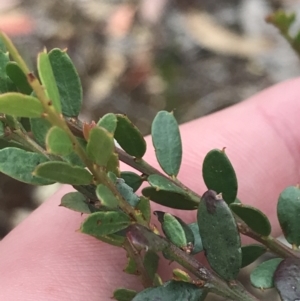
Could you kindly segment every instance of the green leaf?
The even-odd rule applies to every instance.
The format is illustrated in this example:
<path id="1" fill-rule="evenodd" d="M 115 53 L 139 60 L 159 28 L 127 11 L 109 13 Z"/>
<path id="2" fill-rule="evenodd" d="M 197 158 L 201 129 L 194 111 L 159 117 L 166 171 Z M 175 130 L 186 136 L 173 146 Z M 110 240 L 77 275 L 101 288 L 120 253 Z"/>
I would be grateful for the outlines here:
<path id="1" fill-rule="evenodd" d="M 73 166 L 66 162 L 52 161 L 53 162 L 48 162 L 40 164 L 37 166 L 33 173 L 34 175 L 50 180 L 65 184 L 78 185 L 87 185 L 93 182 L 93 177 L 91 173 L 87 170 L 81 167 Z"/>
<path id="2" fill-rule="evenodd" d="M 114 151 L 114 142 L 112 134 L 103 128 L 98 127 L 94 127 L 90 132 L 87 146 L 86 150 L 89 157 L 93 161 L 100 166 L 106 166 L 108 162 Z"/>
<path id="3" fill-rule="evenodd" d="M 241 204 L 234 203 L 230 204 L 230 209 L 240 218 L 247 224 L 247 226 L 255 232 L 263 236 L 269 236 L 271 232 L 271 225 L 266 215 L 259 210 L 251 206 L 246 205 L 242 204 Z"/>
<path id="4" fill-rule="evenodd" d="M 0 51 L 5 52 L 7 52 L 7 49 L 4 41 L 2 37 L 0 39 Z"/>
<path id="5" fill-rule="evenodd" d="M 149 251 L 145 253 L 145 254 L 143 262 L 144 267 L 150 279 L 153 281 L 158 268 L 159 261 L 159 257 L 156 253 L 152 251 Z"/>
<path id="6" fill-rule="evenodd" d="M 66 194 L 62 197 L 60 206 L 70 209 L 74 211 L 83 213 L 88 214 L 92 213 L 96 211 L 87 201 L 87 197 L 82 194 L 83 193 L 77 192 L 71 192 Z"/>
<path id="7" fill-rule="evenodd" d="M 256 260 L 267 251 L 267 249 L 264 245 L 256 244 L 252 244 L 248 245 L 242 246 L 241 251 L 242 249 L 242 263 L 241 268 L 243 268 L 254 262 Z"/>
<path id="8" fill-rule="evenodd" d="M 70 154 L 62 156 L 64 160 L 72 165 L 73 165 L 85 168 L 86 166 L 84 162 L 81 159 L 78 154 L 74 151 L 73 150 Z M 81 138 L 78 137 L 76 138 L 78 142 L 85 151 L 86 147 L 87 144 L 85 140 Z"/>
<path id="9" fill-rule="evenodd" d="M 5 128 L 3 122 L 0 122 L 0 138 L 1 138 L 5 136 Z"/>
<path id="10" fill-rule="evenodd" d="M 173 114 L 166 111 L 160 111 L 156 116 L 153 121 L 151 129 L 153 143 L 157 159 L 161 167 L 168 175 L 176 177 L 179 171 L 181 163 L 182 157 L 182 146 L 180 134 L 178 125 L 176 120 Z"/>
<path id="11" fill-rule="evenodd" d="M 178 281 L 168 281 L 161 286 L 153 288 L 148 288 L 139 293 L 134 297 L 132 301 L 181 301 L 185 300 L 192 301 L 202 301 L 206 295 L 206 293 L 203 289 L 199 288 L 195 285 L 190 283 Z"/>
<path id="12" fill-rule="evenodd" d="M 113 173 L 117 176 L 121 176 L 120 175 L 119 158 L 117 153 L 112 153 L 112 154 L 107 163 L 106 169 L 109 173 L 109 171 Z"/>
<path id="13" fill-rule="evenodd" d="M 43 107 L 41 103 L 37 98 L 19 93 L 14 92 L 11 92 L 0 95 L 0 112 L 6 114 L 18 117 L 27 117 L 32 118 L 41 117 L 43 113 Z"/>
<path id="14" fill-rule="evenodd" d="M 45 119 L 41 118 L 33 118 L 31 119 L 30 120 L 31 128 L 34 138 L 40 146 L 45 147 L 45 144 L 46 136 L 51 127 L 51 126 L 50 122 Z"/>
<path id="15" fill-rule="evenodd" d="M 8 62 L 9 64 L 9 54 L 5 51 L 1 51 L 0 49 L 0 94 L 12 91 L 15 91 L 16 89 L 13 83 L 6 73 L 6 66 Z"/>
<path id="16" fill-rule="evenodd" d="M 186 273 L 186 272 L 182 270 L 177 268 L 172 271 L 174 280 L 178 281 L 191 282 L 192 282 L 192 280 L 188 273 Z"/>
<path id="17" fill-rule="evenodd" d="M 109 132 L 114 135 L 114 133 L 116 129 L 118 120 L 117 119 L 116 115 L 112 113 L 109 113 L 105 115 L 98 121 L 97 125 L 104 128 Z"/>
<path id="18" fill-rule="evenodd" d="M 32 89 L 28 82 L 26 75 L 24 74 L 22 70 L 16 62 L 8 62 L 6 66 L 6 72 L 9 77 L 18 89 L 22 94 L 30 95 L 32 93 Z"/>
<path id="19" fill-rule="evenodd" d="M 114 292 L 113 298 L 117 300 L 118 301 L 132 301 L 132 299 L 136 296 L 137 292 L 135 291 L 123 288 L 118 288 L 120 289 L 116 289 Z"/>
<path id="20" fill-rule="evenodd" d="M 193 210 L 197 209 L 198 203 L 197 203 L 186 194 L 182 194 L 170 191 L 166 191 L 162 190 L 158 191 L 153 187 L 147 187 L 142 190 L 142 194 L 146 197 L 147 197 L 152 201 L 167 207 L 178 209 L 187 210 Z"/>
<path id="21" fill-rule="evenodd" d="M 202 169 L 202 173 L 204 181 L 208 189 L 216 191 L 218 193 L 222 193 L 223 199 L 229 204 L 235 201 L 237 194 L 237 189 L 238 187 L 236 175 L 232 165 L 229 160 L 224 150 L 213 149 L 209 152 L 204 159 Z"/>
<path id="22" fill-rule="evenodd" d="M 135 192 L 140 188 L 140 187 L 143 182 L 143 181 L 142 177 L 133 172 L 129 171 L 124 171 L 126 172 L 121 172 L 120 177 L 124 179 L 126 184 L 132 188 L 134 193 Z"/>
<path id="23" fill-rule="evenodd" d="M 283 259 L 279 258 L 273 258 L 262 263 L 258 266 L 251 272 L 250 277 L 251 284 L 255 287 L 262 289 L 266 289 L 274 287 L 273 276 L 278 266 Z"/>
<path id="24" fill-rule="evenodd" d="M 63 115 L 69 117 L 74 117 L 78 116 L 81 108 L 82 102 L 82 89 L 80 79 L 78 74 L 70 58 L 66 52 L 59 49 L 52 49 L 48 54 L 54 77 L 55 78 L 60 97 Z"/>
<path id="25" fill-rule="evenodd" d="M 137 158 L 142 158 L 146 151 L 146 143 L 142 135 L 136 126 L 130 121 L 126 115 L 117 114 L 117 127 L 115 131 L 115 135 L 114 136 L 118 143 L 126 153 Z"/>
<path id="26" fill-rule="evenodd" d="M 157 191 L 162 190 L 167 191 L 171 191 L 176 192 L 182 194 L 186 194 L 186 192 L 181 188 L 168 179 L 162 176 L 155 174 L 148 176 L 147 180 L 151 186 L 156 188 Z"/>
<path id="27" fill-rule="evenodd" d="M 48 161 L 48 159 L 41 154 L 29 152 L 18 148 L 12 147 L 8 147 L 0 150 L 0 171 L 5 174 L 19 181 L 35 185 L 47 185 L 55 183 L 52 181 L 35 176 L 32 173 L 36 167 L 41 163 Z"/>
<path id="28" fill-rule="evenodd" d="M 274 283 L 276 288 L 280 295 L 281 300 L 288 301 L 295 301 L 299 300 L 300 292 L 300 262 L 299 258 L 286 258 L 279 264 L 275 272 L 274 277 Z"/>
<path id="29" fill-rule="evenodd" d="M 139 202 L 139 197 L 135 194 L 130 186 L 128 186 L 122 178 L 118 178 L 115 184 L 117 189 L 122 196 L 132 207 L 136 207 Z"/>
<path id="30" fill-rule="evenodd" d="M 192 230 L 194 237 L 194 242 L 193 249 L 191 253 L 193 255 L 203 251 L 203 247 L 202 240 L 200 235 L 198 223 L 195 223 L 197 222 L 186 225 Z"/>
<path id="31" fill-rule="evenodd" d="M 41 52 L 38 56 L 38 61 L 37 65 L 39 76 L 43 86 L 45 87 L 46 91 L 45 91 L 48 98 L 52 103 L 56 111 L 56 112 L 61 113 L 62 111 L 59 92 L 50 62 L 48 54 L 45 52 Z"/>
<path id="32" fill-rule="evenodd" d="M 275 12 L 267 17 L 266 20 L 267 22 L 271 23 L 278 28 L 281 32 L 285 33 L 289 33 L 288 32 L 291 26 L 294 22 L 296 18 L 296 13 L 288 14 L 282 10 L 279 10 Z"/>
<path id="33" fill-rule="evenodd" d="M 47 151 L 53 154 L 60 155 L 66 155 L 70 154 L 73 150 L 73 145 L 67 133 L 62 129 L 56 126 L 53 126 L 48 132 L 46 138 L 46 145 Z"/>
<path id="34" fill-rule="evenodd" d="M 138 275 L 138 272 L 136 262 L 130 257 L 128 257 L 127 265 L 126 266 L 124 270 L 122 270 L 126 273 L 134 275 Z"/>
<path id="35" fill-rule="evenodd" d="M 101 236 L 113 234 L 128 227 L 131 222 L 129 217 L 125 213 L 118 211 L 109 211 L 107 212 L 96 212 L 89 215 L 82 224 L 80 230 L 81 232 L 89 235 L 98 237 Z"/>
<path id="36" fill-rule="evenodd" d="M 96 234 L 88 234 L 98 239 L 99 240 L 111 245 L 123 248 L 125 240 L 125 237 L 117 234 L 102 235 L 100 236 L 95 233 Z"/>
<path id="37" fill-rule="evenodd" d="M 96 189 L 96 194 L 102 205 L 109 208 L 114 209 L 118 207 L 118 200 L 109 188 L 102 184 L 99 184 Z"/>
<path id="38" fill-rule="evenodd" d="M 162 229 L 167 238 L 174 244 L 180 248 L 186 249 L 189 246 L 193 246 L 194 242 L 194 236 L 192 231 L 189 226 L 185 223 L 179 218 L 168 213 L 167 213 L 160 211 L 156 211 L 152 212 L 158 217 L 158 219 L 162 225 Z"/>
<path id="39" fill-rule="evenodd" d="M 151 219 L 151 210 L 150 203 L 149 199 L 145 198 L 146 197 L 141 196 L 139 201 L 135 208 L 141 212 L 145 221 L 147 221 L 149 223 Z"/>
<path id="40" fill-rule="evenodd" d="M 280 194 L 277 206 L 277 213 L 278 219 L 284 235 L 287 241 L 291 244 L 298 246 L 300 245 L 300 225 L 299 221 L 300 211 L 300 191 L 299 187 L 290 186 L 283 190 L 284 191 Z"/>
<path id="41" fill-rule="evenodd" d="M 230 209 L 226 203 L 222 198 L 222 196 L 211 190 L 204 193 L 201 199 L 198 210 L 198 224 L 206 257 L 212 269 L 224 279 L 228 281 L 236 279 L 237 276 L 241 267 L 242 260 L 241 245 L 240 237 L 234 217 Z"/>

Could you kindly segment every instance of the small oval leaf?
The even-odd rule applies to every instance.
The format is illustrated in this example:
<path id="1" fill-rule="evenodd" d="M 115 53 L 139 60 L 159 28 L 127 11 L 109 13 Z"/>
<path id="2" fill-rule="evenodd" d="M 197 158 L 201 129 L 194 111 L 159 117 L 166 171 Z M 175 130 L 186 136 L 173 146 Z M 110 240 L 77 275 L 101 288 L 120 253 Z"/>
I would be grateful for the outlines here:
<path id="1" fill-rule="evenodd" d="M 86 150 L 89 157 L 93 161 L 100 166 L 106 166 L 114 151 L 114 142 L 112 134 L 111 134 L 106 130 L 97 126 L 93 128 L 90 132 L 89 136 Z"/>
<path id="2" fill-rule="evenodd" d="M 267 249 L 264 245 L 256 244 L 252 244 L 248 245 L 242 246 L 242 264 L 241 268 L 243 268 L 254 262 L 256 260 L 267 251 Z"/>
<path id="3" fill-rule="evenodd" d="M 138 158 L 142 158 L 146 151 L 146 144 L 145 140 L 140 132 L 136 126 L 129 120 L 127 116 L 119 114 L 117 114 L 117 126 L 114 137 L 125 152 L 134 157 Z"/>
<path id="4" fill-rule="evenodd" d="M 287 241 L 291 244 L 298 246 L 300 245 L 300 224 L 299 220 L 300 212 L 300 191 L 299 187 L 295 187 L 291 186 L 292 187 L 288 187 L 280 194 L 277 206 L 277 211 L 278 219 L 284 235 Z"/>
<path id="5" fill-rule="evenodd" d="M 167 191 L 161 190 L 157 191 L 157 189 L 153 187 L 147 187 L 142 190 L 142 194 L 146 197 L 150 198 L 150 200 L 161 205 L 172 208 L 186 210 L 193 210 L 197 209 L 198 205 L 198 203 L 197 203 L 186 194 L 181 194 L 171 191 Z"/>
<path id="6" fill-rule="evenodd" d="M 147 253 L 146 251 L 144 258 L 143 263 L 145 270 L 146 270 L 149 277 L 152 281 L 153 283 L 154 278 L 158 268 L 159 262 L 159 257 L 156 253 L 152 251 L 148 251 Z"/>
<path id="7" fill-rule="evenodd" d="M 80 230 L 81 232 L 89 235 L 98 237 L 99 236 L 103 236 L 113 234 L 128 227 L 131 222 L 129 217 L 124 213 L 120 211 L 110 211 L 106 212 L 96 212 L 89 215 L 82 224 Z"/>
<path id="8" fill-rule="evenodd" d="M 135 193 L 140 187 L 143 182 L 143 181 L 142 177 L 135 173 L 130 171 L 124 171 L 126 172 L 121 172 L 120 177 L 124 179 L 125 183 L 132 188 Z"/>
<path id="9" fill-rule="evenodd" d="M 50 62 L 48 55 L 46 52 L 41 52 L 38 56 L 38 62 L 37 64 L 39 76 L 41 80 L 42 84 L 46 90 L 46 94 L 48 98 L 52 103 L 56 111 L 56 112 L 61 113 L 62 111 L 59 92 Z"/>
<path id="10" fill-rule="evenodd" d="M 70 154 L 73 150 L 73 145 L 67 133 L 62 129 L 56 126 L 53 126 L 48 132 L 46 138 L 46 145 L 47 151 L 53 154 L 65 156 Z"/>
<path id="11" fill-rule="evenodd" d="M 147 180 L 151 186 L 156 188 L 158 190 L 172 191 L 175 192 L 182 194 L 186 194 L 186 192 L 181 188 L 168 179 L 160 175 L 154 174 L 148 176 Z"/>
<path id="12" fill-rule="evenodd" d="M 93 182 L 93 177 L 91 173 L 87 170 L 83 168 L 77 166 L 73 166 L 66 162 L 53 161 L 49 162 L 43 163 L 37 166 L 33 173 L 34 175 L 50 180 L 65 184 L 78 185 L 87 185 Z"/>
<path id="13" fill-rule="evenodd" d="M 235 201 L 237 195 L 237 191 L 238 187 L 236 175 L 233 167 L 227 156 L 223 150 L 214 149 L 209 152 L 204 159 L 202 169 L 202 173 L 204 181 L 208 189 L 216 191 L 218 193 L 222 193 L 223 199 L 229 204 Z"/>
<path id="14" fill-rule="evenodd" d="M 50 122 L 45 119 L 41 118 L 31 118 L 30 120 L 31 130 L 35 140 L 40 146 L 45 147 L 45 144 L 46 136 L 51 127 L 51 126 Z"/>
<path id="15" fill-rule="evenodd" d="M 198 224 L 206 257 L 212 269 L 224 279 L 228 281 L 235 279 L 237 276 L 241 267 L 242 260 L 241 245 L 240 237 L 234 217 L 230 209 L 222 197 L 212 190 L 209 190 L 203 194 L 198 209 Z"/>
<path id="16" fill-rule="evenodd" d="M 70 209 L 74 211 L 83 213 L 88 214 L 92 213 L 96 211 L 87 201 L 87 197 L 82 194 L 79 192 L 71 192 L 66 194 L 62 197 L 60 206 Z"/>
<path id="17" fill-rule="evenodd" d="M 247 224 L 249 228 L 253 230 L 255 232 L 263 236 L 267 236 L 270 235 L 271 231 L 271 225 L 266 215 L 259 210 L 251 206 L 246 205 L 242 204 L 241 204 L 234 203 L 230 204 L 230 209 L 240 218 Z"/>
<path id="18" fill-rule="evenodd" d="M 178 124 L 173 114 L 166 111 L 160 111 L 156 116 L 153 121 L 151 129 L 152 139 L 157 159 L 161 167 L 168 175 L 176 177 L 179 171 L 181 163 L 182 157 L 182 147 L 181 138 L 179 130 Z"/>
<path id="19" fill-rule="evenodd" d="M 280 295 L 282 301 L 295 301 L 300 300 L 300 259 L 296 258 L 286 258 L 279 264 L 274 274 L 274 283 L 276 288 Z"/>
<path id="20" fill-rule="evenodd" d="M 66 52 L 56 48 L 50 51 L 48 55 L 53 72 L 54 77 L 56 81 L 57 86 L 60 97 L 62 110 L 63 115 L 69 117 L 74 117 L 78 116 L 81 108 L 82 102 L 82 89 L 80 79 L 78 74 L 70 58 Z"/>
<path id="21" fill-rule="evenodd" d="M 139 293 L 134 297 L 132 301 L 181 301 L 185 300 L 194 301 L 201 301 L 205 299 L 206 293 L 203 289 L 199 288 L 195 285 L 187 282 L 175 281 L 172 280 L 165 283 L 161 286 L 153 288 L 148 288 Z"/>
<path id="22" fill-rule="evenodd" d="M 149 199 L 145 198 L 146 197 L 141 196 L 139 201 L 135 208 L 140 211 L 143 217 L 143 219 L 149 223 L 151 218 L 151 210 L 150 203 Z"/>
<path id="23" fill-rule="evenodd" d="M 18 88 L 19 92 L 24 94 L 29 95 L 32 93 L 32 89 L 28 82 L 26 75 L 24 74 L 22 70 L 16 62 L 8 62 L 6 66 L 6 72 L 9 77 L 13 82 L 16 86 Z"/>
<path id="24" fill-rule="evenodd" d="M 109 132 L 114 135 L 114 133 L 116 129 L 118 120 L 117 119 L 116 115 L 112 113 L 109 113 L 105 115 L 98 121 L 97 125 L 104 128 Z"/>
<path id="25" fill-rule="evenodd" d="M 46 185 L 53 184 L 54 181 L 38 177 L 33 175 L 32 173 L 39 164 L 49 160 L 41 154 L 29 152 L 18 148 L 12 147 L 8 147 L 0 150 L 0 171 L 9 176 L 19 181 L 35 185 Z"/>
<path id="26" fill-rule="evenodd" d="M 43 107 L 41 103 L 37 98 L 23 94 L 14 92 L 11 92 L 0 95 L 0 113 L 6 114 L 18 117 L 25 117 L 34 118 L 41 117 L 43 113 Z"/>
<path id="27" fill-rule="evenodd" d="M 122 178 L 118 178 L 115 184 L 117 189 L 122 196 L 132 207 L 136 207 L 139 202 L 139 197 L 134 193 L 132 188 L 126 184 L 124 180 Z"/>
<path id="28" fill-rule="evenodd" d="M 255 287 L 262 289 L 266 289 L 274 287 L 273 277 L 276 270 L 278 266 L 283 259 L 279 258 L 274 258 L 264 262 L 259 265 L 251 272 L 250 277 L 251 284 Z"/>
<path id="29" fill-rule="evenodd" d="M 136 296 L 137 292 L 135 291 L 123 288 L 118 288 L 120 289 L 115 290 L 113 296 L 113 298 L 117 300 L 118 301 L 132 301 L 132 299 Z"/>
<path id="30" fill-rule="evenodd" d="M 194 237 L 194 242 L 193 249 L 191 253 L 193 255 L 203 251 L 203 247 L 202 240 L 200 234 L 198 223 L 195 222 L 195 223 L 188 224 L 188 227 L 192 230 Z"/>
<path id="31" fill-rule="evenodd" d="M 102 205 L 108 208 L 114 209 L 118 207 L 118 200 L 109 188 L 102 184 L 99 184 L 96 189 L 96 194 Z"/>

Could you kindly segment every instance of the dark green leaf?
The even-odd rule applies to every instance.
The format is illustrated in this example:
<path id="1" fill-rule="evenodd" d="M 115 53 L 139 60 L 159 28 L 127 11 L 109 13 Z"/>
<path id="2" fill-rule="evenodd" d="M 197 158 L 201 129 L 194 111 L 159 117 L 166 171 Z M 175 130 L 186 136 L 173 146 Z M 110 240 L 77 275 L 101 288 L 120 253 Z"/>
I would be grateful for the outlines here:
<path id="1" fill-rule="evenodd" d="M 168 175 L 173 176 L 177 176 L 180 168 L 182 157 L 182 147 L 180 134 L 178 125 L 176 120 L 173 114 L 166 111 L 160 111 L 156 116 L 153 121 L 151 131 L 152 135 L 152 139 L 156 154 L 157 159 L 161 167 Z"/>
<path id="2" fill-rule="evenodd" d="M 16 91 L 16 88 L 10 78 L 7 76 L 6 71 L 6 66 L 8 62 L 9 64 L 9 54 L 0 50 L 0 94 L 12 91 Z"/>
<path id="3" fill-rule="evenodd" d="M 124 150 L 126 152 L 130 155 L 139 158 L 143 157 L 146 151 L 146 143 L 142 135 L 136 126 L 132 124 L 132 123 L 128 118 L 126 115 L 117 114 L 117 127 L 115 131 L 115 136 L 114 136 L 118 143 Z"/>
<path id="4" fill-rule="evenodd" d="M 24 74 L 22 70 L 16 62 L 8 62 L 6 66 L 6 72 L 9 77 L 21 93 L 29 95 L 32 93 L 32 89 L 28 82 L 26 75 Z"/>
<path id="5" fill-rule="evenodd" d="M 0 138 L 4 137 L 5 135 L 5 130 L 3 122 L 0 122 Z"/>
<path id="6" fill-rule="evenodd" d="M 24 150 L 28 152 L 31 152 L 31 150 L 30 150 L 23 145 L 14 141 L 8 141 L 4 139 L 0 138 L 0 149 L 9 148 L 16 148 Z"/>
<path id="7" fill-rule="evenodd" d="M 102 205 L 109 208 L 114 209 L 118 207 L 118 200 L 109 188 L 102 184 L 99 184 L 96 189 L 96 194 Z"/>
<path id="8" fill-rule="evenodd" d="M 300 259 L 296 258 L 286 258 L 279 264 L 275 272 L 274 277 L 274 284 L 280 295 L 282 301 L 299 301 L 300 295 Z"/>
<path id="9" fill-rule="evenodd" d="M 248 245 L 242 246 L 242 263 L 241 268 L 243 268 L 254 262 L 256 260 L 267 251 L 267 249 L 264 245 L 256 244 L 252 244 Z"/>
<path id="10" fill-rule="evenodd" d="M 43 107 L 41 103 L 37 98 L 19 93 L 14 92 L 11 92 L 0 95 L 0 112 L 6 114 L 18 117 L 27 117 L 32 118 L 41 117 L 43 112 Z"/>
<path id="11" fill-rule="evenodd" d="M 194 241 L 193 250 L 192 250 L 191 254 L 196 254 L 203 251 L 203 247 L 202 240 L 200 235 L 198 223 L 195 222 L 195 223 L 188 224 L 188 227 L 192 230 L 194 237 Z"/>
<path id="12" fill-rule="evenodd" d="M 198 288 L 197 286 L 190 283 L 178 281 L 168 281 L 161 286 L 154 288 L 148 288 L 143 291 L 139 293 L 134 297 L 132 301 L 181 301 L 185 300 L 192 301 L 200 301 L 204 300 L 203 298 L 206 293 L 203 289 Z"/>
<path id="13" fill-rule="evenodd" d="M 98 121 L 97 125 L 104 128 L 109 132 L 114 135 L 114 133 L 116 129 L 117 125 L 117 120 L 118 122 L 116 115 L 112 113 L 109 113 L 105 115 Z"/>
<path id="14" fill-rule="evenodd" d="M 198 204 L 186 194 L 180 194 L 175 192 L 167 191 L 162 190 L 158 191 L 153 187 L 147 187 L 142 190 L 142 194 L 146 197 L 150 198 L 150 200 L 159 204 L 172 208 L 186 210 L 193 210 L 197 208 Z"/>
<path id="15" fill-rule="evenodd" d="M 66 52 L 59 49 L 53 49 L 48 54 L 51 66 L 52 66 L 53 74 L 55 78 L 59 93 L 61 102 L 62 110 L 63 115 L 69 117 L 74 117 L 78 116 L 81 108 L 82 102 L 82 89 L 80 79 L 78 74 L 70 58 Z"/>
<path id="16" fill-rule="evenodd" d="M 40 118 L 32 118 L 31 120 L 30 118 L 31 130 L 32 131 L 35 141 L 36 139 L 37 143 L 43 147 L 45 147 L 45 142 L 47 133 L 51 127 L 51 124 L 46 119 Z"/>
<path id="17" fill-rule="evenodd" d="M 157 191 L 161 190 L 170 191 L 176 192 L 182 194 L 186 194 L 186 193 L 183 189 L 176 185 L 170 180 L 162 176 L 155 174 L 148 176 L 147 180 L 151 186 L 156 188 Z"/>
<path id="18" fill-rule="evenodd" d="M 151 280 L 153 281 L 158 268 L 159 261 L 159 257 L 156 253 L 152 251 L 147 251 L 149 252 L 146 252 L 144 257 L 143 264 L 148 275 Z"/>
<path id="19" fill-rule="evenodd" d="M 48 161 L 48 159 L 42 155 L 37 153 L 28 152 L 24 150 L 17 148 L 11 147 L 0 150 L 0 171 L 9 176 L 15 179 L 29 184 L 38 185 L 44 185 L 53 184 L 54 182 L 49 180 L 34 176 L 32 173 L 36 167 L 41 163 Z"/>
<path id="20" fill-rule="evenodd" d="M 266 289 L 274 287 L 273 276 L 278 266 L 282 260 L 281 258 L 276 258 L 265 261 L 258 266 L 251 272 L 250 277 L 251 284 L 255 287 L 262 289 Z"/>
<path id="21" fill-rule="evenodd" d="M 139 197 L 135 194 L 130 186 L 128 186 L 122 178 L 118 178 L 116 182 L 116 187 L 119 192 L 122 196 L 132 207 L 136 207 L 139 202 Z"/>
<path id="22" fill-rule="evenodd" d="M 87 146 L 86 150 L 89 157 L 93 161 L 100 166 L 106 166 L 108 162 L 114 151 L 114 142 L 112 134 L 103 128 L 98 127 L 94 127 L 90 132 Z"/>
<path id="23" fill-rule="evenodd" d="M 62 129 L 56 126 L 53 126 L 48 132 L 46 138 L 46 147 L 48 152 L 58 155 L 69 155 L 73 150 L 73 144 L 69 137 L 69 135 Z"/>
<path id="24" fill-rule="evenodd" d="M 114 291 L 114 296 L 112 297 L 118 301 L 132 301 L 132 299 L 136 296 L 137 292 L 135 291 L 123 288 L 120 288 Z"/>
<path id="25" fill-rule="evenodd" d="M 109 211 L 107 212 L 96 212 L 89 215 L 82 224 L 80 230 L 81 232 L 92 236 L 97 236 L 95 237 L 113 234 L 119 231 L 128 227 L 131 222 L 129 217 L 124 213 L 120 211 Z"/>
<path id="26" fill-rule="evenodd" d="M 62 206 L 77 212 L 88 214 L 95 212 L 95 210 L 87 201 L 87 197 L 82 194 L 79 192 L 71 192 L 66 194 L 62 197 L 60 206 Z"/>
<path id="27" fill-rule="evenodd" d="M 189 226 L 181 219 L 177 217 L 167 213 L 160 211 L 156 211 L 152 212 L 158 217 L 158 219 L 162 225 L 162 229 L 167 238 L 174 244 L 179 247 L 181 248 L 185 248 L 188 246 L 193 246 L 194 242 L 194 237 L 193 232 Z"/>
<path id="28" fill-rule="evenodd" d="M 133 172 L 129 171 L 124 171 L 126 172 L 121 172 L 121 173 L 120 177 L 124 179 L 126 184 L 132 188 L 135 193 L 140 187 L 143 182 L 143 181 L 142 177 Z"/>
<path id="29" fill-rule="evenodd" d="M 54 161 L 50 162 L 39 164 L 36 168 L 33 173 L 34 175 L 50 180 L 65 184 L 78 185 L 87 185 L 92 183 L 93 177 L 91 173 L 87 170 L 81 167 L 73 166 L 66 162 Z"/>
<path id="30" fill-rule="evenodd" d="M 42 83 L 42 84 L 46 90 L 46 94 L 48 98 L 52 103 L 56 111 L 56 112 L 61 113 L 62 111 L 59 92 L 50 62 L 48 54 L 45 52 L 41 52 L 38 56 L 38 64 L 37 64 L 39 76 Z"/>
<path id="31" fill-rule="evenodd" d="M 130 257 L 128 257 L 128 261 L 126 266 L 124 270 L 123 271 L 129 274 L 138 275 L 138 272 L 136 262 Z"/>
<path id="32" fill-rule="evenodd" d="M 211 190 L 204 193 L 201 199 L 198 210 L 198 224 L 206 257 L 212 269 L 224 279 L 228 281 L 235 279 L 237 276 L 241 267 L 242 259 L 241 246 L 240 237 L 234 217 L 230 209 L 226 203 L 222 198 L 222 196 Z"/>
<path id="33" fill-rule="evenodd" d="M 237 194 L 237 190 L 238 188 L 236 175 L 232 165 L 229 160 L 224 150 L 213 149 L 209 152 L 204 159 L 202 169 L 202 173 L 204 181 L 208 189 L 216 191 L 218 193 L 222 193 L 223 199 L 229 204 L 235 201 Z"/>
<path id="34" fill-rule="evenodd" d="M 64 156 L 62 156 L 64 160 L 72 165 L 78 166 L 81 167 L 86 167 L 85 163 L 82 161 L 78 154 L 74 151 L 69 154 Z M 84 139 L 80 138 L 77 137 L 77 140 L 79 144 L 80 144 L 83 149 L 86 149 L 86 145 L 87 145 L 86 141 Z"/>
<path id="35" fill-rule="evenodd" d="M 263 236 L 267 236 L 270 235 L 271 231 L 271 226 L 269 221 L 266 215 L 259 210 L 251 206 L 246 205 L 242 204 L 233 203 L 230 205 L 230 209 L 240 218 L 247 224 L 249 228 L 253 230 L 255 232 Z"/>
<path id="36" fill-rule="evenodd" d="M 284 235 L 287 241 L 291 244 L 298 246 L 300 245 L 300 224 L 299 220 L 300 212 L 300 191 L 299 187 L 289 186 L 280 194 L 277 206 L 277 211 L 278 219 Z"/>
<path id="37" fill-rule="evenodd" d="M 141 212 L 144 218 L 144 220 L 148 222 L 149 224 L 151 217 L 151 210 L 150 203 L 149 199 L 145 198 L 146 197 L 141 196 L 139 201 L 136 207 L 135 208 Z"/>

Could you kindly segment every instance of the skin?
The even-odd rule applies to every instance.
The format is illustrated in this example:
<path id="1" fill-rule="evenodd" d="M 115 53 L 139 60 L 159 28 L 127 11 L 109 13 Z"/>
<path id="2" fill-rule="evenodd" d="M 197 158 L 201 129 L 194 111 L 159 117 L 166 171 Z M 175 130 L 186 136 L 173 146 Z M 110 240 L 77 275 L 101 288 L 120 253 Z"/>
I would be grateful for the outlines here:
<path id="1" fill-rule="evenodd" d="M 203 194 L 205 189 L 201 176 L 201 163 L 206 153 L 213 148 L 226 147 L 226 152 L 235 168 L 239 182 L 239 197 L 243 202 L 256 206 L 266 213 L 272 222 L 274 235 L 281 234 L 276 219 L 276 202 L 279 194 L 286 186 L 295 185 L 299 181 L 300 145 L 299 123 L 300 101 L 299 78 L 275 86 L 233 107 L 181 126 L 184 155 L 179 179 L 193 190 Z M 63 195 L 72 189 L 65 185 L 0 242 L 0 300 L 12 301 L 43 300 L 70 300 L 109 301 L 114 289 L 121 286 L 138 290 L 142 289 L 137 277 L 128 275 L 122 272 L 126 262 L 125 254 L 122 249 L 112 247 L 86 235 L 76 232 L 84 218 L 79 214 L 58 206 Z M 157 167 L 150 139 L 146 138 L 149 146 L 146 160 Z M 195 221 L 195 212 L 176 213 L 187 221 Z M 161 272 L 170 269 L 167 263 L 161 267 Z M 152 209 L 163 209 L 154 205 Z"/>

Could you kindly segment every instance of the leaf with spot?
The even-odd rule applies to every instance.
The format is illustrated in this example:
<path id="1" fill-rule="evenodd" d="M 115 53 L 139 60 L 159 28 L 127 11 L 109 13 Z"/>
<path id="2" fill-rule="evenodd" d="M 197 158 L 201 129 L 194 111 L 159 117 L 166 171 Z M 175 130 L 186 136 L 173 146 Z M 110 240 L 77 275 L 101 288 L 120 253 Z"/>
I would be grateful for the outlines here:
<path id="1" fill-rule="evenodd" d="M 224 279 L 228 281 L 236 279 L 241 267 L 242 261 L 241 243 L 239 234 L 234 217 L 230 209 L 226 203 L 222 198 L 220 194 L 218 196 L 215 191 L 209 190 L 204 193 L 199 204 L 197 217 L 200 234 L 205 252 L 206 257 L 212 269 Z"/>
<path id="2" fill-rule="evenodd" d="M 203 178 L 206 185 L 209 190 L 213 190 L 218 193 L 222 193 L 223 199 L 229 204 L 235 201 L 237 195 L 237 191 L 238 187 L 236 175 L 233 167 L 227 156 L 224 150 L 213 149 L 205 157 L 203 162 L 202 171 Z"/>
<path id="3" fill-rule="evenodd" d="M 155 150 L 156 157 L 161 167 L 168 175 L 176 177 L 179 171 L 181 163 L 182 157 L 182 147 L 181 138 L 179 130 L 178 124 L 173 114 L 166 111 L 160 111 L 156 116 L 153 121 L 151 129 L 152 140 Z"/>

